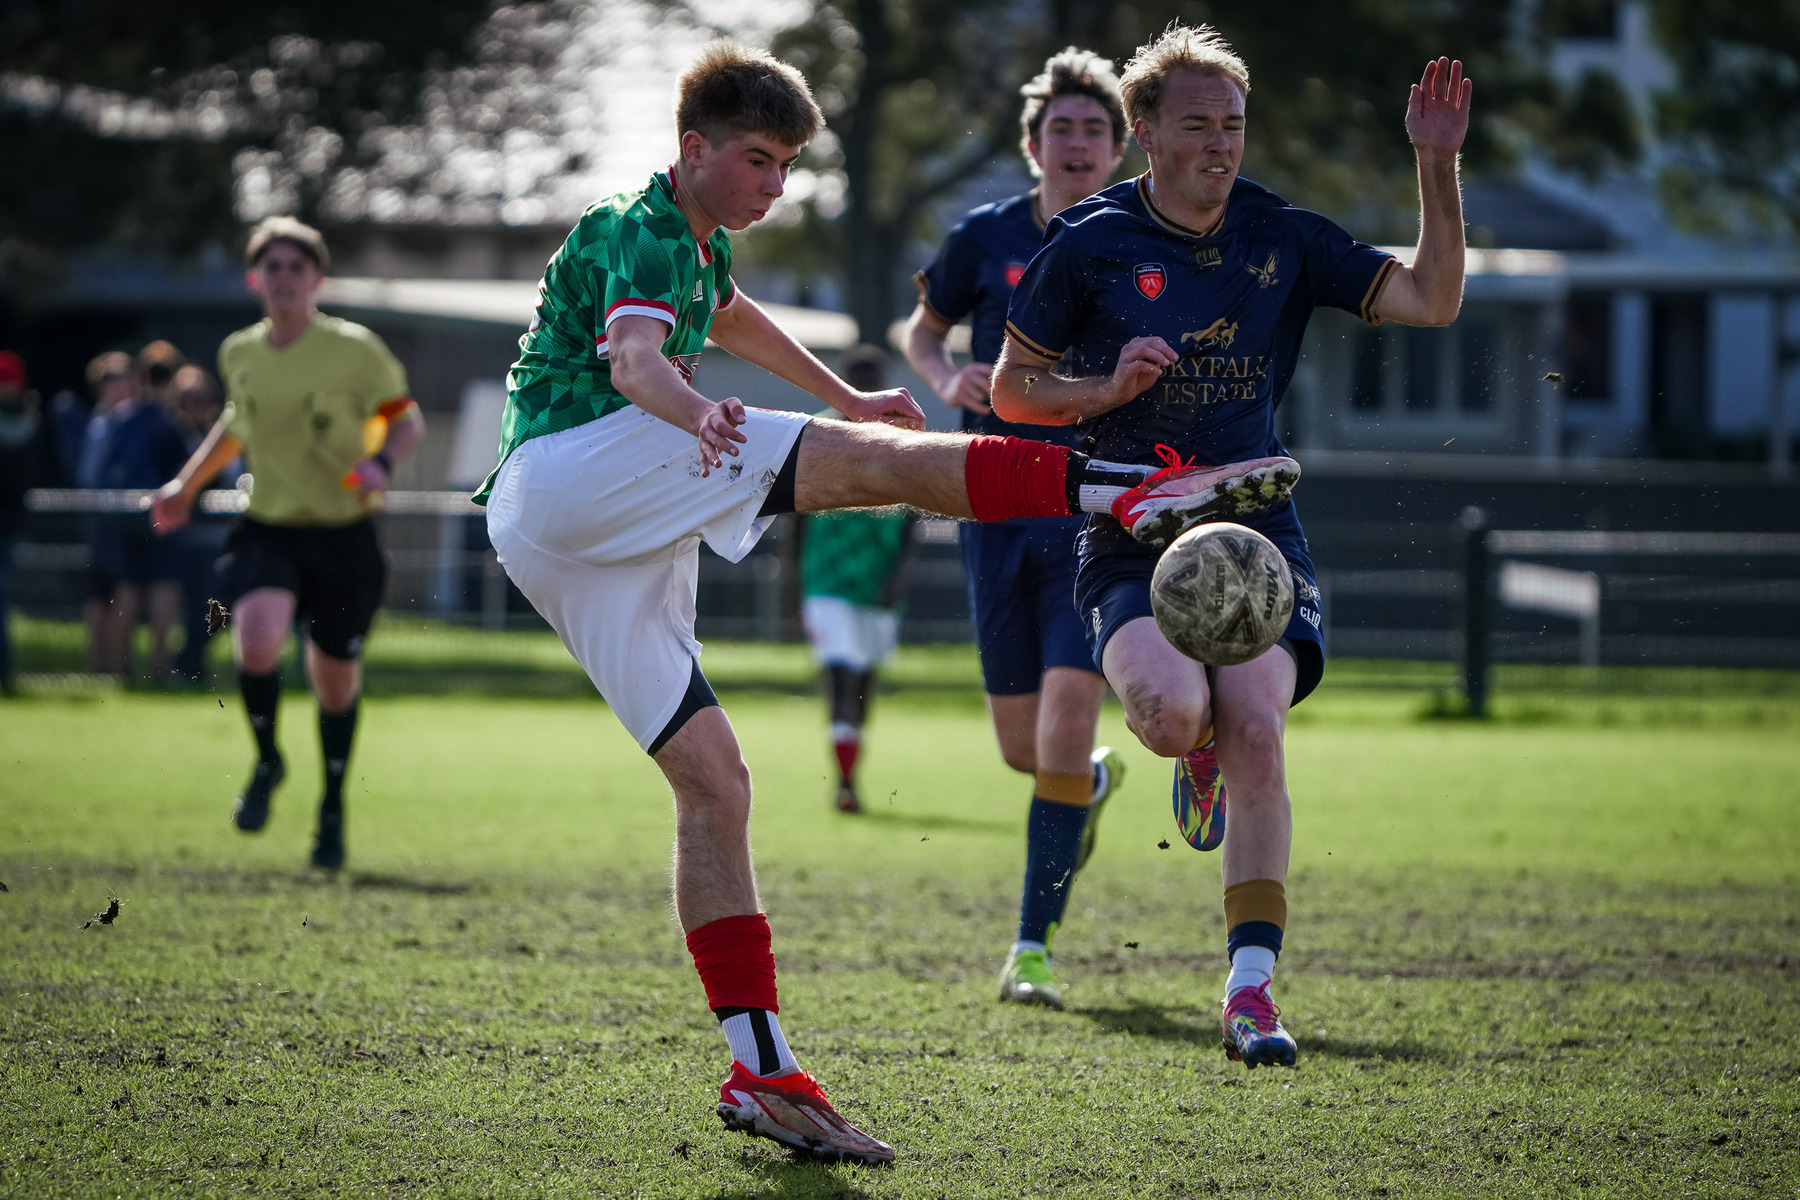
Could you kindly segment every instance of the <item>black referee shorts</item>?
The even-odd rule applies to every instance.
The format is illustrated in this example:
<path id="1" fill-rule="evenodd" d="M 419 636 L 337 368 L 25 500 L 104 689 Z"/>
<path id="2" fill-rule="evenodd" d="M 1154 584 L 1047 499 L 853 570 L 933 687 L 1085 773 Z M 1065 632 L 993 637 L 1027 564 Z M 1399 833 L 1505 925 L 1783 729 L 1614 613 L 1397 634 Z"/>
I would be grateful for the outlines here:
<path id="1" fill-rule="evenodd" d="M 342 527 L 288 526 L 266 524 L 244 517 L 230 533 L 217 569 L 229 606 L 245 594 L 260 588 L 278 588 L 293 592 L 297 601 L 297 617 L 309 620 L 311 640 L 329 657 L 356 659 L 382 598 L 387 568 L 370 519 Z"/>

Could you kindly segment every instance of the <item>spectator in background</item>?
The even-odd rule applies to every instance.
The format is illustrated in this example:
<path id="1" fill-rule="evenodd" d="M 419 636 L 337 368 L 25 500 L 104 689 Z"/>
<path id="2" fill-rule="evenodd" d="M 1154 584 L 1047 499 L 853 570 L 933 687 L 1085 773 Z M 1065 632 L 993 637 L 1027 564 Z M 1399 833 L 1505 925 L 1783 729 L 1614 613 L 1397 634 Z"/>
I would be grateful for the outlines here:
<path id="1" fill-rule="evenodd" d="M 157 340 L 144 345 L 137 357 L 137 364 L 142 374 L 148 397 L 163 405 L 173 418 L 176 399 L 174 381 L 178 372 L 189 364 L 186 356 L 171 343 L 165 340 Z"/>
<path id="2" fill-rule="evenodd" d="M 834 802 L 842 813 L 862 811 L 854 780 L 875 668 L 891 657 L 897 647 L 900 616 L 901 577 L 913 519 L 909 511 L 851 511 L 813 513 L 803 517 L 801 563 L 802 619 L 816 658 L 822 667 L 834 754 L 840 772 Z M 862 392 L 881 391 L 887 357 L 877 346 L 860 345 L 846 352 L 839 372 L 850 386 Z"/>
<path id="3" fill-rule="evenodd" d="M 208 601 L 221 593 L 216 576 L 216 562 L 224 552 L 230 525 L 221 519 L 197 519 L 170 536 L 177 558 L 181 592 L 181 624 L 186 638 L 173 663 L 176 681 L 202 682 L 205 674 L 204 652 L 209 636 L 206 614 Z M 168 392 L 170 411 L 189 455 L 198 448 L 223 411 L 220 393 L 212 376 L 204 368 L 192 364 L 180 366 L 172 375 Z M 235 488 L 242 473 L 241 457 L 229 463 L 214 482 L 214 487 Z"/>
<path id="4" fill-rule="evenodd" d="M 61 471 L 53 423 L 46 418 L 37 393 L 28 389 L 25 363 L 15 352 L 0 350 L 0 693 L 11 695 L 14 689 L 15 667 L 10 636 L 11 579 L 14 551 L 25 519 L 25 492 L 31 488 L 59 486 Z"/>
<path id="5" fill-rule="evenodd" d="M 96 571 L 89 606 L 100 605 L 89 631 L 100 651 L 99 671 L 130 678 L 131 642 L 140 613 L 147 618 L 152 634 L 152 678 L 161 682 L 171 668 L 170 639 L 180 605 L 176 556 L 171 545 L 156 536 L 144 514 L 135 510 L 99 514 L 95 522 L 92 543 Z M 97 402 L 80 459 L 80 486 L 103 489 L 155 489 L 185 462 L 186 448 L 178 431 L 160 404 L 148 397 L 142 365 L 117 352 L 97 356 L 88 371 Z"/>

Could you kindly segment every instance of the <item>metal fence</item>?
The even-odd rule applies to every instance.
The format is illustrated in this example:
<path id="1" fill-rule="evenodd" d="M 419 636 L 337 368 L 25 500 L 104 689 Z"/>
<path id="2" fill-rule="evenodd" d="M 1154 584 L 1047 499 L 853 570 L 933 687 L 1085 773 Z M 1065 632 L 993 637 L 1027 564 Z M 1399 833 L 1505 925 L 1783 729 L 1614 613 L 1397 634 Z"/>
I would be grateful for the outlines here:
<path id="1" fill-rule="evenodd" d="M 1491 530 L 1472 517 L 1468 527 L 1367 522 L 1333 526 L 1315 546 L 1328 651 L 1335 656 L 1459 661 L 1478 673 L 1490 662 L 1699 665 L 1800 668 L 1800 533 L 1735 533 Z M 393 492 L 377 520 L 391 566 L 386 603 L 391 610 L 493 629 L 543 628 L 543 622 L 505 576 L 487 540 L 482 510 L 460 492 Z M 29 521 L 16 555 L 15 603 L 34 615 L 72 617 L 81 610 L 91 564 L 85 524 L 93 515 L 147 510 L 149 492 L 43 491 L 28 494 Z M 800 639 L 797 518 L 783 517 L 744 560 L 731 564 L 703 550 L 698 601 L 698 631 L 703 638 Z M 969 641 L 968 601 L 954 521 L 921 520 L 906 577 L 903 639 L 914 642 Z M 202 495 L 196 520 L 217 541 L 247 498 L 237 491 L 213 490 Z M 1392 543 L 1394 560 L 1429 540 L 1433 566 L 1370 568 L 1371 548 Z M 1333 565 L 1351 554 L 1355 567 Z"/>

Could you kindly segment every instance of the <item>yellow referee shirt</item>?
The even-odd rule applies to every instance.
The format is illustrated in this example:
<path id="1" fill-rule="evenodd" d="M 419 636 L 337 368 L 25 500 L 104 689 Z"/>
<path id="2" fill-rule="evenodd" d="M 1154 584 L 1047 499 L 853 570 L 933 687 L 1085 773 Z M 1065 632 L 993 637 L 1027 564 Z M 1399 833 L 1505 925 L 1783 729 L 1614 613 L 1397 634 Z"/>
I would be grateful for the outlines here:
<path id="1" fill-rule="evenodd" d="M 243 444 L 254 485 L 246 514 L 257 521 L 277 525 L 344 526 L 362 519 L 378 507 L 375 498 L 361 501 L 340 482 L 347 471 L 366 456 L 362 426 L 385 402 L 409 395 L 404 369 L 376 334 L 357 323 L 319 314 L 299 339 L 281 348 L 270 346 L 266 319 L 233 334 L 221 346 L 217 360 L 227 399 L 223 415 L 226 432 Z"/>

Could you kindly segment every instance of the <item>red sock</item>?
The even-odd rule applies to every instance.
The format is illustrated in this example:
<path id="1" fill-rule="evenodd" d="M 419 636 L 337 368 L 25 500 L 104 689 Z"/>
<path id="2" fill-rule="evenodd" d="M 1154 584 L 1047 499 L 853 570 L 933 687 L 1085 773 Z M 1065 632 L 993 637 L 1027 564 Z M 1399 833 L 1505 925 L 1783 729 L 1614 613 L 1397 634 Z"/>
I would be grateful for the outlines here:
<path id="1" fill-rule="evenodd" d="M 970 439 L 965 466 L 965 481 L 974 518 L 985 523 L 1020 517 L 1071 515 L 1067 481 L 1070 451 L 1064 447 L 1015 437 L 977 436 Z"/>
<path id="2" fill-rule="evenodd" d="M 709 1008 L 756 1008 L 778 1013 L 775 962 L 772 952 L 772 935 L 764 913 L 719 918 L 687 934 L 686 942 L 705 989 Z"/>
<path id="3" fill-rule="evenodd" d="M 840 777 L 843 783 L 848 784 L 852 781 L 860 750 L 860 740 L 855 738 L 834 741 L 834 750 L 840 770 Z"/>

